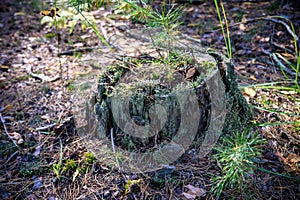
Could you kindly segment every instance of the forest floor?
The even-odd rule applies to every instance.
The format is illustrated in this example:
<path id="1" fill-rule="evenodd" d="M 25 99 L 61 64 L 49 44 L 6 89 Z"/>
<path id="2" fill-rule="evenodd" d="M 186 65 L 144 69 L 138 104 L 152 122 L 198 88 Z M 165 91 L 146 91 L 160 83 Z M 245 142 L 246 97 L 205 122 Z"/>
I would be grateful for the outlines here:
<path id="1" fill-rule="evenodd" d="M 126 34 L 129 30 L 139 29 L 142 25 L 133 23 L 124 15 L 116 15 L 116 10 L 109 7 L 92 12 L 98 25 L 112 43 L 117 43 L 122 50 L 113 52 L 104 46 L 91 28 L 83 29 L 78 23 L 71 35 L 69 28 L 59 29 L 41 23 L 42 16 L 38 5 L 28 3 L 28 1 L 4 1 L 0 3 L 0 112 L 1 116 L 0 129 L 0 199 L 164 199 L 214 199 L 213 195 L 209 192 L 212 186 L 210 180 L 212 175 L 221 173 L 218 163 L 211 158 L 211 154 L 196 162 L 191 162 L 187 159 L 181 159 L 173 164 L 176 169 L 167 177 L 157 177 L 154 172 L 143 174 L 125 174 L 91 158 L 82 140 L 76 133 L 73 110 L 75 106 L 72 97 L 72 91 L 76 81 L 84 78 L 86 74 L 96 74 L 99 69 L 114 63 L 114 54 L 133 56 L 149 51 L 149 44 L 136 42 Z M 300 199 L 300 124 L 282 122 L 300 121 L 299 114 L 300 96 L 294 90 L 281 90 L 277 88 L 252 87 L 251 91 L 241 89 L 246 99 L 251 105 L 279 111 L 275 112 L 256 110 L 254 122 L 259 123 L 280 123 L 276 125 L 258 127 L 259 132 L 268 142 L 263 148 L 262 156 L 257 164 L 257 169 L 246 182 L 248 191 L 240 191 L 228 188 L 222 192 L 221 199 Z M 277 21 L 265 20 L 264 16 L 277 15 L 285 16 L 293 22 L 298 38 L 300 34 L 300 12 L 289 6 L 285 6 L 272 10 L 269 2 L 225 3 L 232 41 L 233 57 L 240 86 L 276 82 L 288 84 L 280 69 L 270 57 L 270 53 L 279 53 L 295 63 L 293 38 L 285 25 Z M 213 2 L 197 5 L 187 5 L 184 10 L 183 24 L 180 28 L 182 33 L 201 41 L 203 46 L 217 49 L 225 54 L 226 50 Z M 55 165 L 58 169 L 61 159 L 61 164 L 71 160 L 81 167 L 82 171 L 68 169 L 55 175 Z M 125 187 L 128 180 L 139 180 L 137 192 L 133 188 L 127 193 Z M 74 53 L 73 49 L 84 49 L 84 52 Z M 60 58 L 56 55 L 62 53 Z M 56 32 L 60 33 L 58 38 Z M 288 113 L 295 115 L 284 115 Z"/>

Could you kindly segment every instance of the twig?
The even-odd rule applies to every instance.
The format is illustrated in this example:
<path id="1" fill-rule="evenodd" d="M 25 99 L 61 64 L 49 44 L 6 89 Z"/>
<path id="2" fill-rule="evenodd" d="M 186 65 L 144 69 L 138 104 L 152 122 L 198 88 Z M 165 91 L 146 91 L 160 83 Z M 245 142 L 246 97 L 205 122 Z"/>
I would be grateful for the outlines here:
<path id="1" fill-rule="evenodd" d="M 273 38 L 270 42 L 270 44 L 278 48 L 288 52 L 295 55 L 295 54 L 296 53 L 291 50 L 283 47 L 273 41 Z"/>
<path id="2" fill-rule="evenodd" d="M 88 47 L 89 48 L 74 49 L 62 52 L 57 53 L 58 56 L 65 55 L 74 55 L 76 53 L 80 53 L 91 52 L 97 49 L 99 49 L 99 47 L 94 48 Z"/>
<path id="3" fill-rule="evenodd" d="M 279 23 L 285 26 L 287 30 L 295 40 L 296 42 L 295 46 L 296 50 L 297 51 L 299 43 L 300 43 L 298 36 L 296 35 L 288 24 L 281 20 L 279 20 L 272 18 L 265 18 L 265 20 L 267 20 L 277 23 Z"/>
<path id="4" fill-rule="evenodd" d="M 18 149 L 17 151 L 12 154 L 6 161 L 3 165 L 0 166 L 2 166 L 6 165 L 11 159 L 19 153 Z"/>
<path id="5" fill-rule="evenodd" d="M 298 43 L 299 39 L 297 35 L 291 30 L 290 26 L 283 21 L 272 18 L 265 18 L 265 20 L 268 20 L 276 23 L 280 23 L 286 27 L 287 31 L 291 34 L 293 38 L 295 38 Z"/>
<path id="6" fill-rule="evenodd" d="M 32 72 L 32 67 L 29 65 L 26 69 L 27 73 L 34 78 L 36 78 L 42 80 L 42 82 L 53 82 L 59 79 L 61 77 L 58 75 L 52 78 L 43 74 L 36 74 Z"/>
<path id="7" fill-rule="evenodd" d="M 7 127 L 6 127 L 4 119 L 1 113 L 0 114 L 0 118 L 4 128 L 5 132 L 9 138 L 11 141 L 12 139 L 13 144 L 17 147 L 19 147 L 17 144 L 9 134 L 7 130 Z"/>
<path id="8" fill-rule="evenodd" d="M 298 73 L 292 71 L 289 69 L 279 60 L 275 54 L 269 52 L 264 49 L 262 49 L 262 52 L 270 56 L 283 70 L 290 75 L 294 76 L 298 75 L 299 79 L 300 78 L 300 74 L 296 74 Z"/>
<path id="9" fill-rule="evenodd" d="M 56 125 L 56 123 L 51 124 L 46 126 L 36 128 L 37 132 L 38 131 L 49 129 Z"/>
<path id="10" fill-rule="evenodd" d="M 139 1 L 141 8 L 144 8 L 143 2 L 140 0 Z"/>

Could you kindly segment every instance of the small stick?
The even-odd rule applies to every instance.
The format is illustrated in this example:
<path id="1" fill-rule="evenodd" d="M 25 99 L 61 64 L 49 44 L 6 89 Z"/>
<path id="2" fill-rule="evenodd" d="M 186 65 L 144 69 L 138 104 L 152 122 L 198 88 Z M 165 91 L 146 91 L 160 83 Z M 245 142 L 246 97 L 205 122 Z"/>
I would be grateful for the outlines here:
<path id="1" fill-rule="evenodd" d="M 12 141 L 16 147 L 19 147 L 17 144 L 9 134 L 7 130 L 7 128 L 5 124 L 4 119 L 1 113 L 0 114 L 0 118 L 4 128 L 5 132 L 7 135 Z"/>
<path id="2" fill-rule="evenodd" d="M 56 123 L 54 123 L 43 127 L 39 127 L 35 129 L 38 131 L 40 131 L 44 130 L 49 129 L 56 125 Z"/>

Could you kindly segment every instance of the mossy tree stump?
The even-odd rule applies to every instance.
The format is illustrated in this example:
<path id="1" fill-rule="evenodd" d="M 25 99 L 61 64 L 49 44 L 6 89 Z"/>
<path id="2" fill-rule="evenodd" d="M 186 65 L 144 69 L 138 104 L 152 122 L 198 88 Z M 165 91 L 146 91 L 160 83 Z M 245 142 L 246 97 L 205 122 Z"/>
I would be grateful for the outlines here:
<path id="1" fill-rule="evenodd" d="M 216 143 L 220 135 L 240 130 L 248 124 L 251 118 L 251 112 L 246 102 L 238 88 L 232 62 L 220 53 L 212 50 L 205 51 L 194 48 L 173 47 L 168 53 L 168 60 L 163 60 L 146 55 L 135 58 L 121 57 L 122 62 L 108 68 L 99 76 L 97 97 L 93 99 L 94 111 L 88 108 L 87 117 L 93 111 L 98 124 L 88 124 L 86 130 L 93 133 L 87 137 L 94 142 L 89 142 L 91 149 L 95 149 L 95 139 L 98 146 L 113 146 L 113 154 L 122 149 L 128 153 L 130 160 L 123 155 L 118 157 L 122 157 L 123 166 L 143 170 L 148 170 L 144 168 L 146 162 L 151 162 L 150 167 L 157 169 L 160 165 L 168 164 L 175 161 L 190 147 L 198 149 L 199 157 L 205 156 Z M 97 158 L 106 156 L 102 149 L 102 153 L 96 152 Z M 99 141 L 104 138 L 108 139 L 105 144 Z"/>

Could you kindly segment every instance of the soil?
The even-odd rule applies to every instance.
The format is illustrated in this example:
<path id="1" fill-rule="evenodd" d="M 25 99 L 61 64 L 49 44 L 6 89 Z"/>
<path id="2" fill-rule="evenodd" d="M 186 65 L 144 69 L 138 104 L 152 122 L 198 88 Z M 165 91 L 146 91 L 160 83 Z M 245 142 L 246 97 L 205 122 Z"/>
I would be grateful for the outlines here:
<path id="1" fill-rule="evenodd" d="M 134 23 L 122 14 L 115 15 L 118 10 L 109 6 L 92 12 L 98 25 L 112 44 L 118 44 L 119 50 L 113 51 L 107 48 L 90 28 L 85 29 L 78 23 L 71 34 L 69 28 L 57 29 L 46 24 L 41 24 L 42 16 L 40 12 L 45 5 L 28 1 L 11 1 L 5 0 L 0 3 L 0 109 L 1 118 L 0 129 L 0 199 L 174 199 L 185 199 L 187 193 L 193 190 L 201 191 L 193 199 L 214 199 L 213 195 L 209 192 L 212 186 L 210 180 L 212 176 L 221 173 L 218 163 L 211 158 L 212 153 L 204 158 L 195 160 L 189 156 L 193 153 L 188 152 L 176 162 L 161 171 L 142 174 L 126 174 L 101 162 L 86 154 L 88 150 L 77 133 L 74 116 L 75 106 L 81 103 L 73 97 L 75 89 L 96 84 L 97 74 L 107 66 L 114 64 L 123 55 L 134 57 L 155 52 L 149 41 L 139 42 L 129 34 L 131 30 L 139 30 L 144 25 Z M 266 19 L 266 16 L 281 15 L 293 22 L 296 35 L 300 37 L 300 12 L 286 4 L 276 8 L 271 6 L 270 2 L 260 2 L 228 1 L 224 2 L 230 28 L 234 62 L 239 84 L 246 99 L 252 106 L 267 107 L 272 110 L 294 114 L 290 115 L 265 110 L 255 109 L 255 122 L 263 124 L 256 129 L 268 142 L 263 148 L 263 156 L 256 161 L 257 169 L 250 175 L 252 182 L 247 179 L 247 191 L 238 191 L 230 188 L 223 191 L 220 198 L 253 199 L 300 199 L 299 175 L 300 171 L 300 142 L 299 125 L 287 122 L 299 121 L 299 95 L 293 91 L 257 87 L 252 90 L 245 90 L 243 86 L 274 82 L 288 82 L 269 53 L 279 53 L 295 63 L 293 38 L 283 23 Z M 183 25 L 179 28 L 181 32 L 200 41 L 204 47 L 214 48 L 226 55 L 226 50 L 213 3 L 209 0 L 202 3 L 188 6 L 184 9 Z M 61 159 L 61 166 L 69 167 L 55 175 L 55 167 L 59 166 Z M 130 193 L 126 189 L 129 180 L 137 182 L 130 185 Z M 89 87 L 85 92 L 97 92 L 97 88 Z M 72 159 L 80 170 L 72 169 Z M 263 123 L 274 123 L 274 126 L 264 126 Z M 295 78 L 288 74 L 287 78 Z"/>

